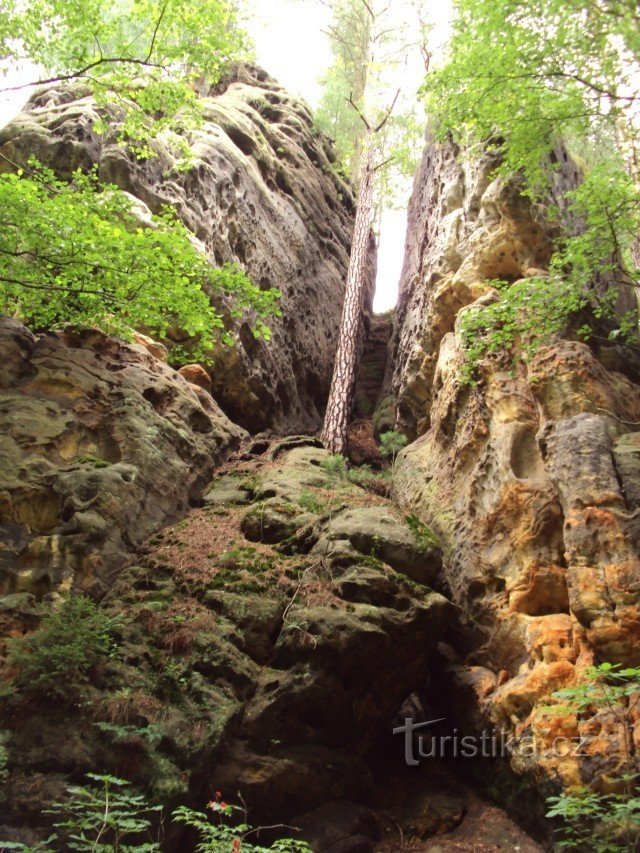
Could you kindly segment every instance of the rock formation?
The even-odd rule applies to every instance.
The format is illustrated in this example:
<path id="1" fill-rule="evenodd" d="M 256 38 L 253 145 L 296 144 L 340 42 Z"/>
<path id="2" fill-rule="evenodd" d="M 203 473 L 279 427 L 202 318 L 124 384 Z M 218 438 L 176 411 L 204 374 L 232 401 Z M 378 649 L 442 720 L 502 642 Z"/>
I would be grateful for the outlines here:
<path id="1" fill-rule="evenodd" d="M 211 373 L 213 395 L 231 419 L 254 432 L 268 428 L 287 432 L 318 427 L 329 389 L 337 340 L 354 216 L 353 192 L 336 171 L 329 142 L 315 129 L 309 109 L 260 69 L 242 65 L 203 99 L 204 125 L 188 137 L 192 160 L 186 172 L 175 168 L 175 156 L 158 142 L 156 157 L 142 161 L 116 143 L 117 120 L 105 136 L 95 134 L 96 105 L 80 86 L 63 86 L 36 92 L 18 118 L 0 131 L 0 169 L 14 168 L 33 156 L 66 178 L 75 169 L 97 167 L 101 180 L 116 184 L 137 198 L 142 216 L 170 204 L 217 264 L 239 262 L 259 287 L 280 289 L 282 317 L 269 320 L 273 335 L 268 342 L 254 339 L 248 321 L 235 326 L 236 346 L 218 350 Z"/>
<path id="2" fill-rule="evenodd" d="M 4 366 L 0 382 L 0 463 L 0 592 L 5 595 L 34 595 L 39 598 L 61 587 L 103 595 L 125 560 L 158 526 L 183 515 L 192 499 L 198 499 L 212 472 L 239 443 L 245 432 L 227 419 L 209 393 L 155 357 L 143 345 L 127 344 L 93 331 L 35 335 L 13 320 L 0 319 L 0 358 Z M 198 366 L 183 369 L 183 374 L 192 375 Z"/>
<path id="3" fill-rule="evenodd" d="M 370 802 L 375 786 L 367 754 L 382 735 L 388 734 L 390 721 L 413 686 L 426 680 L 431 653 L 451 613 L 446 598 L 409 578 L 424 566 L 439 567 L 439 550 L 435 542 L 415 532 L 391 503 L 363 490 L 329 468 L 330 455 L 310 440 L 285 441 L 251 443 L 205 493 L 203 507 L 191 510 L 183 522 L 154 536 L 120 575 L 101 605 L 106 614 L 122 617 L 116 653 L 93 676 L 82 701 L 59 702 L 39 695 L 40 713 L 29 705 L 34 699 L 18 689 L 3 706 L 0 728 L 8 730 L 12 772 L 5 790 L 0 837 L 27 837 L 48 824 L 42 806 L 64 796 L 65 783 L 79 773 L 108 771 L 145 786 L 157 802 L 179 797 L 205 803 L 217 788 L 231 796 L 239 789 L 258 817 L 289 820 L 331 801 Z M 38 606 L 15 597 L 3 601 L 3 615 L 18 604 L 37 623 Z M 266 520 L 261 530 L 246 521 L 259 515 Z M 377 820 L 370 814 L 365 834 L 373 835 Z M 5 662 L 2 677 L 11 674 Z"/>
<path id="4" fill-rule="evenodd" d="M 393 384 L 400 424 L 418 439 L 399 455 L 394 490 L 402 505 L 413 510 L 440 536 L 444 553 L 443 583 L 469 622 L 468 634 L 446 658 L 446 675 L 456 703 L 470 726 L 506 725 L 513 751 L 512 764 L 519 772 L 529 771 L 541 782 L 605 786 L 623 760 L 624 747 L 617 722 L 604 712 L 588 720 L 570 717 L 550 718 L 545 709 L 554 690 L 578 683 L 587 665 L 605 661 L 637 666 L 640 661 L 640 564 L 638 551 L 640 387 L 619 371 L 631 372 L 616 348 L 595 349 L 572 339 L 550 341 L 527 363 L 513 365 L 506 354 L 484 359 L 474 388 L 460 378 L 464 357 L 459 331 L 461 313 L 493 297 L 487 278 L 514 280 L 544 272 L 550 255 L 552 234 L 539 212 L 521 194 L 518 180 L 491 179 L 495 159 L 463 160 L 451 144 L 428 144 L 412 197 L 396 334 Z M 578 757 L 576 744 L 563 751 L 553 747 L 556 735 L 587 735 L 588 750 Z M 567 157 L 553 187 L 558 194 L 570 189 L 578 174 Z"/>

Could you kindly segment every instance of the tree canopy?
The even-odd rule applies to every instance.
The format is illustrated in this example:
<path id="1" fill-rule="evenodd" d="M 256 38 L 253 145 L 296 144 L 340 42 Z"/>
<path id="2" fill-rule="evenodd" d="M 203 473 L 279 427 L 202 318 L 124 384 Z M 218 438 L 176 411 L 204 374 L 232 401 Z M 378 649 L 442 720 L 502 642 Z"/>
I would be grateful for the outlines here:
<path id="1" fill-rule="evenodd" d="M 27 62 L 36 66 L 41 72 L 28 86 L 80 79 L 90 88 L 99 104 L 118 114 L 121 139 L 136 147 L 139 156 L 152 155 L 147 143 L 161 133 L 181 132 L 199 123 L 201 117 L 194 85 L 199 79 L 214 84 L 231 61 L 247 53 L 247 38 L 238 24 L 236 5 L 232 0 L 165 0 L 86 0 L 73 4 L 65 0 L 35 0 L 26 4 L 20 0 L 5 0 L 0 15 L 0 71 Z M 179 134 L 174 134 L 174 142 L 179 142 Z"/>
<path id="2" fill-rule="evenodd" d="M 238 267 L 214 268 L 194 244 L 188 231 L 169 209 L 143 223 L 132 206 L 131 199 L 116 186 L 99 184 L 94 176 L 76 172 L 70 184 L 57 179 L 51 170 L 34 164 L 23 171 L 0 174 L 0 311 L 21 317 L 37 329 L 55 328 L 65 323 L 97 327 L 126 337 L 132 328 L 142 329 L 163 340 L 172 326 L 177 326 L 192 339 L 188 357 L 206 359 L 208 351 L 220 341 L 230 342 L 220 314 L 213 306 L 211 295 L 230 295 L 235 311 L 254 309 L 260 319 L 254 326 L 255 335 L 269 334 L 262 319 L 277 310 L 277 292 L 258 289 Z"/>
<path id="3" fill-rule="evenodd" d="M 424 116 L 416 85 L 407 84 L 406 70 L 426 57 L 427 26 L 425 22 L 425 0 L 395 0 L 382 2 L 366 0 L 326 0 L 332 14 L 327 30 L 333 61 L 322 80 L 322 97 L 316 115 L 318 124 L 334 141 L 338 161 L 354 182 L 358 182 L 367 124 L 374 127 L 386 119 L 380 131 L 375 136 L 376 160 L 379 166 L 376 177 L 375 202 L 378 207 L 394 203 L 398 198 L 397 185 L 414 175 L 424 133 Z"/>

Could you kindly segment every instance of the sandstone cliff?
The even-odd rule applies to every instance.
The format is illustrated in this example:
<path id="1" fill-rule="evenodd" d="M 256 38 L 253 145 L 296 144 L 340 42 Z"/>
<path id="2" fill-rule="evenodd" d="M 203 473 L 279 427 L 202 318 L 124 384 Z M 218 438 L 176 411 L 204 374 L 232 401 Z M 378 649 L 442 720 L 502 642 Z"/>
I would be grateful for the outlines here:
<path id="1" fill-rule="evenodd" d="M 116 142 L 117 122 L 114 114 L 108 134 L 99 137 L 93 130 L 97 107 L 80 86 L 63 86 L 37 92 L 13 123 L 0 130 L 0 169 L 12 168 L 34 156 L 65 178 L 75 169 L 97 166 L 100 179 L 120 185 L 156 213 L 165 204 L 171 205 L 217 264 L 238 261 L 261 288 L 278 288 L 282 293 L 282 317 L 271 320 L 272 338 L 267 342 L 254 339 L 247 322 L 235 328 L 236 346 L 218 351 L 211 371 L 213 395 L 232 420 L 254 432 L 268 428 L 287 431 L 318 428 L 330 382 L 337 339 L 354 214 L 352 191 L 332 166 L 333 156 L 327 140 L 315 129 L 309 109 L 260 69 L 242 65 L 203 99 L 204 125 L 188 137 L 192 160 L 186 172 L 175 168 L 175 157 L 158 142 L 155 158 L 140 161 Z"/>
<path id="2" fill-rule="evenodd" d="M 544 709 L 553 691 L 577 682 L 588 663 L 605 662 L 638 665 L 640 628 L 640 555 L 638 550 L 640 387 L 621 372 L 633 365 L 614 346 L 596 350 L 571 339 L 550 341 L 530 362 L 513 364 L 505 353 L 482 362 L 477 387 L 471 387 L 460 378 L 464 357 L 459 331 L 461 311 L 492 297 L 486 280 L 497 277 L 513 281 L 546 270 L 553 236 L 539 212 L 520 193 L 520 182 L 491 179 L 496 162 L 486 155 L 478 160 L 462 159 L 451 144 L 428 144 L 412 197 L 394 352 L 394 384 L 399 423 L 418 439 L 399 456 L 394 487 L 400 503 L 415 510 L 440 537 L 445 551 L 443 581 L 468 622 L 467 634 L 447 656 L 446 673 L 453 703 L 469 726 L 507 725 L 513 750 L 512 765 L 520 772 L 529 771 L 540 780 L 602 786 L 622 763 L 625 745 L 619 725 L 606 712 L 587 720 L 572 717 L 551 721 Z M 565 755 L 552 748 L 553 737 L 588 735 L 586 755 L 578 756 L 575 744 Z M 566 156 L 553 190 L 560 196 L 574 184 L 578 173 Z"/>

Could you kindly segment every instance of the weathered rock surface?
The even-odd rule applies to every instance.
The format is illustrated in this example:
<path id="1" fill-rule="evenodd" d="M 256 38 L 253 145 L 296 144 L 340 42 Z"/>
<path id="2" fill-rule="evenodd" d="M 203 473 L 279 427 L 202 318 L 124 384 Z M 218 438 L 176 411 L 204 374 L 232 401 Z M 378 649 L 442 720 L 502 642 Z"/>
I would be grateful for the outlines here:
<path id="1" fill-rule="evenodd" d="M 96 116 L 96 106 L 80 87 L 59 87 L 37 92 L 20 115 L 0 132 L 0 168 L 13 168 L 33 155 L 65 177 L 77 168 L 97 167 L 101 179 L 121 186 L 154 213 L 169 203 L 217 264 L 239 262 L 259 287 L 280 289 L 282 317 L 270 320 L 271 341 L 255 340 L 247 321 L 235 327 L 236 346 L 217 351 L 211 377 L 213 395 L 231 419 L 254 432 L 269 427 L 285 431 L 317 428 L 328 393 L 339 327 L 354 215 L 352 192 L 332 166 L 333 157 L 328 141 L 315 130 L 309 109 L 260 69 L 242 66 L 204 99 L 204 125 L 188 137 L 193 159 L 188 171 L 177 171 L 171 153 L 158 144 L 158 156 L 141 162 L 115 143 L 116 123 L 106 136 L 99 136 L 91 129 Z"/>
<path id="2" fill-rule="evenodd" d="M 63 794 L 65 781 L 89 771 L 113 772 L 146 787 L 154 801 L 190 800 L 200 807 L 219 789 L 230 799 L 239 790 L 252 808 L 252 819 L 300 821 L 310 837 L 335 842 L 338 827 L 366 847 L 334 849 L 370 849 L 377 830 L 365 807 L 373 792 L 372 770 L 367 755 L 380 736 L 389 734 L 390 722 L 406 695 L 427 677 L 430 655 L 452 614 L 444 597 L 410 581 L 379 559 L 357 553 L 285 555 L 265 542 L 249 543 L 241 532 L 245 510 L 231 493 L 228 505 L 219 500 L 191 511 L 182 522 L 159 533 L 139 552 L 135 564 L 122 571 L 101 607 L 120 618 L 118 650 L 94 674 L 84 702 L 66 705 L 41 698 L 36 703 L 18 692 L 2 708 L 0 728 L 6 729 L 11 775 L 3 790 L 3 820 L 20 838 L 20 826 L 47 832 L 43 804 Z M 365 507 L 383 507 L 385 502 L 344 480 L 338 484 L 316 463 L 331 458 L 326 451 L 302 446 L 285 449 L 271 462 L 268 453 L 233 470 L 239 490 L 259 494 L 274 476 L 300 483 L 305 466 L 315 484 L 288 502 L 290 515 L 311 516 L 317 541 L 328 529 L 331 501 Z M 218 495 L 229 488 L 231 473 L 218 478 Z M 315 812 L 323 804 L 335 821 Z M 0 668 L 4 680 L 12 671 Z"/>
<path id="3" fill-rule="evenodd" d="M 230 422 L 207 392 L 195 385 L 140 346 L 127 344 L 93 331 L 35 336 L 15 321 L 0 318 L 0 359 L 4 365 L 0 383 L 0 593 L 30 593 L 39 597 L 61 587 L 105 594 L 126 557 L 158 527 L 185 512 L 191 500 L 199 497 L 213 470 L 238 445 L 245 431 Z"/>
<path id="4" fill-rule="evenodd" d="M 418 583 L 433 584 L 441 566 L 440 550 L 435 539 L 427 535 L 421 537 L 404 522 L 399 520 L 387 507 L 369 507 L 344 510 L 330 520 L 325 537 L 330 541 L 348 541 L 360 552 L 378 557 L 398 571 L 406 574 Z"/>
<path id="5" fill-rule="evenodd" d="M 487 280 L 498 279 L 512 282 L 533 275 L 546 268 L 552 251 L 552 238 L 556 232 L 545 220 L 544 211 L 537 211 L 521 193 L 524 184 L 517 178 L 508 181 L 492 176 L 499 162 L 495 154 L 486 154 L 474 160 L 461 156 L 455 145 L 428 142 L 415 182 L 409 209 L 404 263 L 400 282 L 395 341 L 393 345 L 392 382 L 400 425 L 412 436 L 421 435 L 429 427 L 436 366 L 441 341 L 452 329 L 459 310 L 491 290 Z M 556 178 L 552 194 L 553 200 L 562 208 L 563 192 L 578 180 L 578 170 L 570 160 L 563 158 L 563 166 Z"/>
<path id="6" fill-rule="evenodd" d="M 640 388 L 615 368 L 622 362 L 607 358 L 608 370 L 585 343 L 559 339 L 540 349 L 530 361 L 513 366 L 504 355 L 483 361 L 475 388 L 460 380 L 464 356 L 457 324 L 461 310 L 487 292 L 486 278 L 518 279 L 547 264 L 552 237 L 528 202 L 518 195 L 518 185 L 491 181 L 491 159 L 459 162 L 452 146 L 431 144 L 427 149 L 412 201 L 400 308 L 394 383 L 400 423 L 418 439 L 401 453 L 396 465 L 394 489 L 402 504 L 416 512 L 440 539 L 444 553 L 443 582 L 469 620 L 469 633 L 445 668 L 452 702 L 472 730 L 494 724 L 506 726 L 513 750 L 512 763 L 518 772 L 532 774 L 543 787 L 547 782 L 601 786 L 623 766 L 625 747 L 618 728 L 605 712 L 575 717 L 549 715 L 544 709 L 554 691 L 579 682 L 588 664 L 606 661 L 630 665 L 640 664 L 640 561 L 638 527 L 638 431 L 640 427 Z M 587 747 L 579 757 L 575 743 L 558 750 L 553 743 L 556 736 L 587 736 Z M 571 165 L 567 163 L 557 178 L 556 192 L 571 187 Z"/>

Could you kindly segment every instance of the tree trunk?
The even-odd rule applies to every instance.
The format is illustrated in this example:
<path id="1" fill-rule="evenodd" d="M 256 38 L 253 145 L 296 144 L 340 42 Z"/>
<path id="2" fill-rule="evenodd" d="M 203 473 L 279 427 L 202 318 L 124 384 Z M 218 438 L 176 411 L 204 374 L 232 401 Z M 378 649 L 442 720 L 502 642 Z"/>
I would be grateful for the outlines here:
<path id="1" fill-rule="evenodd" d="M 366 273 L 373 208 L 373 195 L 374 157 L 373 132 L 369 131 L 365 137 L 359 173 L 359 193 L 347 279 L 338 346 L 322 435 L 322 439 L 327 449 L 333 453 L 345 455 L 347 447 L 347 429 L 353 401 L 357 363 L 358 342 L 362 313 L 363 296 L 366 282 Z"/>

